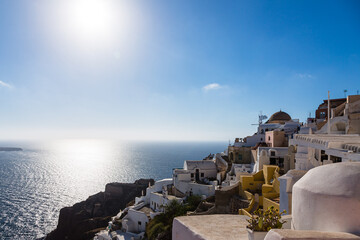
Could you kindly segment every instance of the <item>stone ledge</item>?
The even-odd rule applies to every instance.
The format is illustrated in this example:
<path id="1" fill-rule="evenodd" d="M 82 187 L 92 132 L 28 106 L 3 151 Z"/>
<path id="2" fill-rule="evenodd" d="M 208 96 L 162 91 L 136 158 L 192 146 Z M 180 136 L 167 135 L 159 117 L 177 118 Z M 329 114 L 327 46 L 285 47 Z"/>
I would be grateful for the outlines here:
<path id="1" fill-rule="evenodd" d="M 272 229 L 266 236 L 264 240 L 314 240 L 318 239 L 341 240 L 341 239 L 346 240 L 360 240 L 360 237 L 349 233 L 339 232 L 330 232 L 314 231 L 300 230 L 278 229 Z"/>
<path id="2" fill-rule="evenodd" d="M 230 240 L 248 240 L 248 234 L 246 229 L 247 221 L 248 217 L 243 215 L 217 214 L 213 215 L 206 215 L 184 216 L 175 218 L 173 222 L 172 239 L 175 240 L 181 240 L 185 239 L 190 240 L 219 240 L 223 239 Z"/>

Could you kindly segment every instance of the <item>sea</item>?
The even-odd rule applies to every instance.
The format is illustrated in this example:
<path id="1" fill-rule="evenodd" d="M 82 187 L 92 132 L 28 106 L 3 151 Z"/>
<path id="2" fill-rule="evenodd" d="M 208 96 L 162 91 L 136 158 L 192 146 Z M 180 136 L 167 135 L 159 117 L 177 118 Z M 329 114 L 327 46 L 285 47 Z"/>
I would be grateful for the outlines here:
<path id="1" fill-rule="evenodd" d="M 152 178 L 156 180 L 171 177 L 173 168 L 182 168 L 185 160 L 200 160 L 212 153 L 223 152 L 227 147 L 227 142 L 170 142 L 148 141 L 114 141 L 99 139 L 71 139 L 42 142 L 0 142 L 0 147 L 21 147 L 23 151 L 0 151 L 0 239 L 39 239 L 56 228 L 60 209 L 66 206 L 71 206 L 77 202 L 85 200 L 91 195 L 104 190 L 107 183 L 114 182 L 133 182 L 140 178 Z"/>

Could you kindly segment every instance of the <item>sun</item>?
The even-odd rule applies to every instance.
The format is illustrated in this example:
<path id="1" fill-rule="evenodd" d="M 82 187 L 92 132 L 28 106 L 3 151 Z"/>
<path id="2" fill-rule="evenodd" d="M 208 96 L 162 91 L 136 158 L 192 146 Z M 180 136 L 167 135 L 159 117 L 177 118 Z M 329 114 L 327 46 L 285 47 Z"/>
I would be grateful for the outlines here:
<path id="1" fill-rule="evenodd" d="M 139 13 L 141 9 L 131 1 L 111 0 L 48 0 L 44 6 L 39 7 L 40 16 L 36 16 L 42 29 L 48 45 L 60 56 L 71 56 L 75 57 L 65 61 L 70 61 L 98 59 L 98 57 L 103 57 L 114 56 L 114 53 L 121 52 L 121 57 L 131 53 L 134 43 L 144 31 L 143 23 L 143 15 Z"/>
<path id="2" fill-rule="evenodd" d="M 61 25 L 64 33 L 73 40 L 83 43 L 99 42 L 113 38 L 113 35 L 116 29 L 117 15 L 118 14 L 115 10 L 112 0 L 72 0 L 70 1 L 64 1 L 64 4 L 61 9 L 62 13 Z"/>

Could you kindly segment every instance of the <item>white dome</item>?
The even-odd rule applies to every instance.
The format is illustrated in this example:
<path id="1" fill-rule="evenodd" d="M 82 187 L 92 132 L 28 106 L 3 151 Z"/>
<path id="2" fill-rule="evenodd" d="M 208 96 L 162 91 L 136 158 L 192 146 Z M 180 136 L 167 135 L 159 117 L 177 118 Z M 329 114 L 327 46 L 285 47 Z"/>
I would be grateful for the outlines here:
<path id="1" fill-rule="evenodd" d="M 292 212 L 293 224 L 294 230 L 308 230 L 331 231 L 354 233 L 360 236 L 360 163 L 349 162 L 326 165 L 314 168 L 307 172 L 293 187 Z"/>

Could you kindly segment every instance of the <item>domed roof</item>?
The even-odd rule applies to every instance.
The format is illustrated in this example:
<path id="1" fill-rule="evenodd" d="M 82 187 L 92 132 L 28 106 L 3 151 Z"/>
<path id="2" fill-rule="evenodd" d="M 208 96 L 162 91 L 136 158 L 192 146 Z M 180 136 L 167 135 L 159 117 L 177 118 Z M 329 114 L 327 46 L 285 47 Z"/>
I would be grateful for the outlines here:
<path id="1" fill-rule="evenodd" d="M 284 112 L 280 110 L 280 111 L 277 112 L 272 115 L 266 123 L 286 123 L 284 122 L 289 121 L 291 120 L 291 116 L 285 112 Z"/>
<path id="2" fill-rule="evenodd" d="M 356 162 L 343 162 L 324 165 L 313 168 L 306 173 L 302 178 L 293 185 L 292 192 L 292 224 L 296 230 L 308 230 L 327 231 L 346 232 L 356 234 L 360 234 L 360 223 L 359 219 L 360 213 L 360 163 Z"/>

